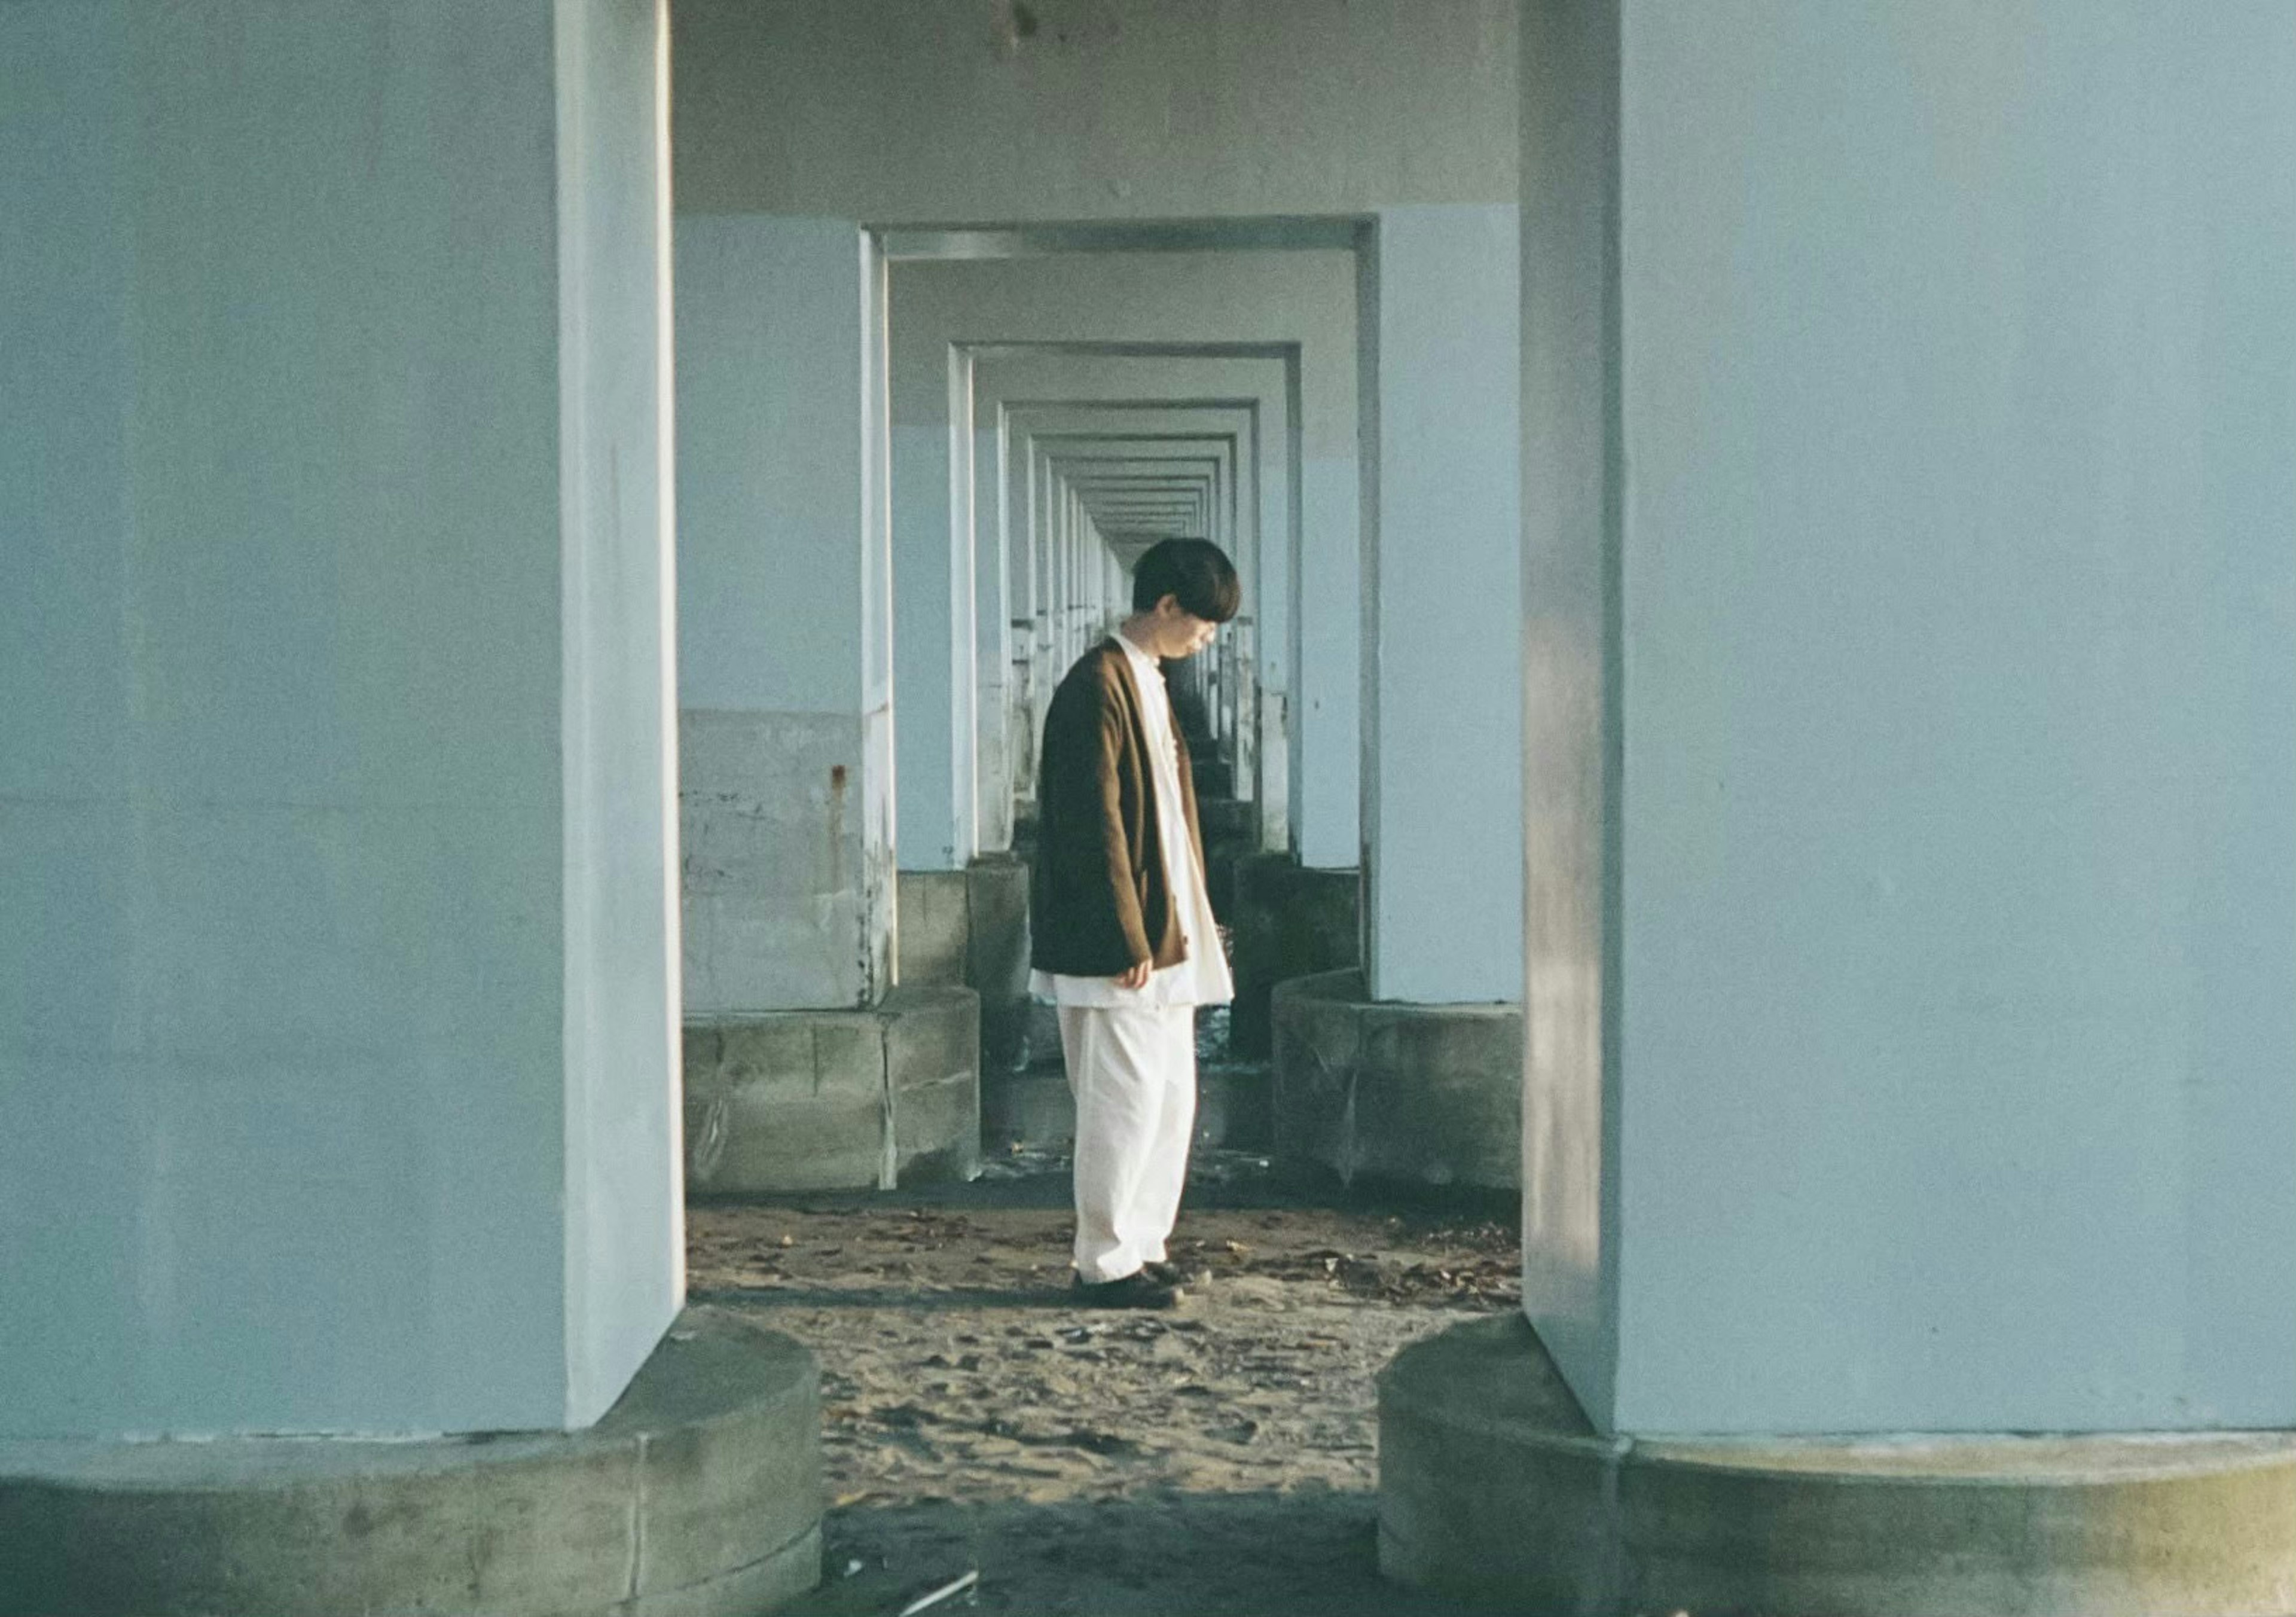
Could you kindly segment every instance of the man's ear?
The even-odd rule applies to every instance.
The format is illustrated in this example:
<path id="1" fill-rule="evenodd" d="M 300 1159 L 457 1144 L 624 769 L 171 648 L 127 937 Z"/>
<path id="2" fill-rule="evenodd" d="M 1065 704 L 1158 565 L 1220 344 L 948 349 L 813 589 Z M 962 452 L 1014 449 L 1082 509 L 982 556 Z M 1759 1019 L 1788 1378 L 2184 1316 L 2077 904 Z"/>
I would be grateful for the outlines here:
<path id="1" fill-rule="evenodd" d="M 1177 593 L 1168 593 L 1159 598 L 1154 610 L 1159 617 L 1168 619 L 1179 617 L 1183 611 L 1177 600 Z"/>

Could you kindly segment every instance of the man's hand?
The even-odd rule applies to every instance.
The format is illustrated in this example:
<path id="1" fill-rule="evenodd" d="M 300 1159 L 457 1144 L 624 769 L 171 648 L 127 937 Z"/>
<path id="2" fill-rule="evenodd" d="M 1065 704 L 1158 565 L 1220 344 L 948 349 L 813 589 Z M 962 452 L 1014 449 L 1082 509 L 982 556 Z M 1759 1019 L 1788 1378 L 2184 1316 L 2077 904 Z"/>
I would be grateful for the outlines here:
<path id="1" fill-rule="evenodd" d="M 1145 960 L 1135 963 L 1127 971 L 1112 979 L 1118 987 L 1127 989 L 1137 989 L 1144 987 L 1148 982 L 1152 968 L 1152 961 Z"/>

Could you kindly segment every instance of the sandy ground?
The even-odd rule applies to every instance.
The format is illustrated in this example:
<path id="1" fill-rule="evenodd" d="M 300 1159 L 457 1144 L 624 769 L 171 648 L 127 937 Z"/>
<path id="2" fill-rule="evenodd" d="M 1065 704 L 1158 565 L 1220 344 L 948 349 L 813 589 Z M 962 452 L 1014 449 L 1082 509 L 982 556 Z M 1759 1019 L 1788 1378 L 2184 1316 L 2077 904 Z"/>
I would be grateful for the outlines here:
<path id="1" fill-rule="evenodd" d="M 689 1215 L 693 1299 L 736 1309 L 809 1344 L 822 1364 L 830 1512 L 824 1583 L 804 1613 L 894 1615 L 913 1597 L 977 1569 L 978 1588 L 934 1608 L 1058 1617 L 1465 1617 L 1472 1608 L 1382 1584 L 1374 1572 L 1374 1375 L 1403 1345 L 1473 1314 L 1517 1305 L 1517 1237 L 1511 1219 L 1463 1212 L 1314 1205 L 1275 1190 L 1256 1159 L 1203 1152 L 1174 1245 L 1174 1259 L 1203 1273 L 1185 1310 L 1165 1315 L 1083 1310 L 1069 1296 L 1066 1164 L 1054 1158 L 1007 1162 L 996 1178 L 921 1200 L 914 1193 L 698 1206 Z"/>

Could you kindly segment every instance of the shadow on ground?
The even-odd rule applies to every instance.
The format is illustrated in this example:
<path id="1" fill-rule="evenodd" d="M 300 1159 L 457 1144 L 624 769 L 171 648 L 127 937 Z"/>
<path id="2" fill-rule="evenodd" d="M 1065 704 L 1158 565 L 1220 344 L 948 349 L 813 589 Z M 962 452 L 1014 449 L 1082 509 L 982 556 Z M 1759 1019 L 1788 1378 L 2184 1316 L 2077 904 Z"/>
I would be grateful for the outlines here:
<path id="1" fill-rule="evenodd" d="M 792 1617 L 893 1617 L 908 1601 L 974 1569 L 980 1574 L 976 1589 L 931 1608 L 937 1613 L 982 1612 L 1021 1617 L 1496 1617 L 1493 1610 L 1384 1583 L 1376 1574 L 1374 1498 L 1367 1493 L 1319 1490 L 1227 1493 L 1160 1491 L 1094 1500 L 968 1505 L 939 1499 L 840 1509 L 825 1522 L 824 1582 L 819 1590 L 792 1609 Z"/>

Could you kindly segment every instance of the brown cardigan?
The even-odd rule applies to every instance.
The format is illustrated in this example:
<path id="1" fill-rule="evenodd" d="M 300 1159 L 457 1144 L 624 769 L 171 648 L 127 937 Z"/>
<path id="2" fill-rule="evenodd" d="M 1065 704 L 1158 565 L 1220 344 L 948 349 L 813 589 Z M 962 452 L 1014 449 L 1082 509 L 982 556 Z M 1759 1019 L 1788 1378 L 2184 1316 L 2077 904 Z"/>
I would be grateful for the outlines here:
<path id="1" fill-rule="evenodd" d="M 1125 651 L 1109 639 L 1081 656 L 1059 685 L 1049 707 L 1039 764 L 1037 847 L 1030 889 L 1032 964 L 1038 970 L 1062 975 L 1114 977 L 1146 959 L 1160 970 L 1184 961 L 1188 950 L 1160 849 L 1159 817 L 1140 695 Z M 1201 847 L 1188 752 L 1174 717 L 1171 726 L 1178 756 L 1178 779 L 1190 845 Z"/>

